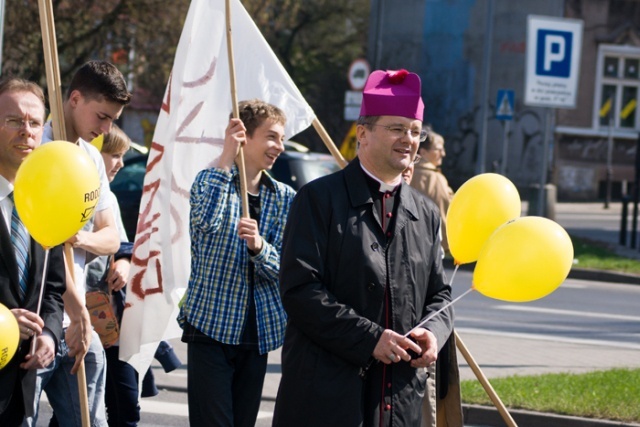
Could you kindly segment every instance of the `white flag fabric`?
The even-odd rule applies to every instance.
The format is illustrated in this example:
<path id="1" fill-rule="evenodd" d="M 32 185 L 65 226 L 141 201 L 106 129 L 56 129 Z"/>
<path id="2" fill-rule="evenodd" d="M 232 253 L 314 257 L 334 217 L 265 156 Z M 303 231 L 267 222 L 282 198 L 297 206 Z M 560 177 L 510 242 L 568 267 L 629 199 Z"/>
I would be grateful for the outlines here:
<path id="1" fill-rule="evenodd" d="M 177 324 L 178 303 L 187 286 L 190 273 L 189 201 L 190 187 L 197 173 L 214 164 L 221 152 L 225 131 L 232 108 L 226 34 L 225 0 L 192 0 L 178 46 L 174 64 L 156 126 L 146 172 L 126 300 L 127 305 L 123 315 L 120 342 L 120 359 L 129 363 L 143 376 L 151 363 L 159 340 L 178 337 L 181 332 Z M 238 101 L 258 98 L 280 107 L 287 116 L 285 135 L 289 138 L 308 127 L 314 121 L 315 115 L 298 90 L 239 0 L 231 0 L 231 20 Z"/>

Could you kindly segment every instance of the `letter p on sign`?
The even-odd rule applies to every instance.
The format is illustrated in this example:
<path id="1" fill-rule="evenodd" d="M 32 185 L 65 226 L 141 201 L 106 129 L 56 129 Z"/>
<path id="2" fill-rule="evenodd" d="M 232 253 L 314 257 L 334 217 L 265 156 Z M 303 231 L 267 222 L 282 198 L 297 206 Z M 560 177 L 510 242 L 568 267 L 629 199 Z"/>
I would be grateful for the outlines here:
<path id="1" fill-rule="evenodd" d="M 569 77 L 571 71 L 572 41 L 573 34 L 570 32 L 551 30 L 539 29 L 537 36 L 537 61 L 536 74 L 541 75 L 555 77 Z"/>

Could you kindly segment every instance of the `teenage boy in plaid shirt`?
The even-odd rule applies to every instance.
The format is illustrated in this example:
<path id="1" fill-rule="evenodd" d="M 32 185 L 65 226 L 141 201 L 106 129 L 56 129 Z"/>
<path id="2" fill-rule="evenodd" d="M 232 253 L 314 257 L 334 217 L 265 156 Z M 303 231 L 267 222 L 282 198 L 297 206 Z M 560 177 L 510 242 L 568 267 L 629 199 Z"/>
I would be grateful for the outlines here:
<path id="1" fill-rule="evenodd" d="M 239 103 L 240 119 L 230 119 L 226 132 L 223 150 L 216 166 L 199 172 L 192 186 L 190 202 L 191 272 L 187 294 L 178 319 L 183 328 L 182 341 L 188 343 L 188 397 L 190 425 L 195 426 L 255 426 L 267 364 L 267 353 L 282 346 L 286 316 L 280 300 L 278 278 L 283 231 L 294 193 L 293 188 L 272 179 L 267 173 L 283 150 L 285 115 L 280 109 L 257 99 Z M 239 171 L 235 163 L 241 145 L 243 146 L 249 203 L 250 218 L 242 218 Z"/>

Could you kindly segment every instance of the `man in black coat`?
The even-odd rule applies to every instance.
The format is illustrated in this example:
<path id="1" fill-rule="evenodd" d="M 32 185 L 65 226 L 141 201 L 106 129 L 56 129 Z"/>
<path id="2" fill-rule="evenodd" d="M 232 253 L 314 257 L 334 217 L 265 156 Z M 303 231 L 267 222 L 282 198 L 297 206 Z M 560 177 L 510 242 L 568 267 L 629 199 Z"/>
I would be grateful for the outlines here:
<path id="1" fill-rule="evenodd" d="M 363 102 L 357 129 L 358 157 L 343 170 L 312 182 L 302 188 L 294 200 L 285 230 L 280 273 L 281 296 L 289 319 L 282 354 L 282 376 L 274 414 L 274 426 L 419 426 L 427 375 L 424 368 L 434 363 L 439 350 L 452 330 L 451 290 L 443 271 L 439 237 L 440 215 L 434 203 L 402 181 L 402 173 L 414 160 L 420 140 L 426 136 L 422 129 L 423 105 L 419 77 L 404 70 L 394 71 L 376 71 L 369 76 L 363 92 Z"/>
<path id="2" fill-rule="evenodd" d="M 11 361 L 0 371 L 0 425 L 4 427 L 21 425 L 25 412 L 25 407 L 31 408 L 35 383 L 35 370 L 49 365 L 54 359 L 58 343 L 62 335 L 62 322 L 63 310 L 62 295 L 66 289 L 64 264 L 61 246 L 50 250 L 49 261 L 40 313 L 36 314 L 44 266 L 45 250 L 34 240 L 25 234 L 26 270 L 22 283 L 15 249 L 11 236 L 13 204 L 12 196 L 14 180 L 19 166 L 27 155 L 40 144 L 45 116 L 44 95 L 38 84 L 20 79 L 11 78 L 0 81 L 0 302 L 11 310 L 18 322 L 20 334 L 19 348 Z M 35 352 L 31 354 L 32 340 L 35 340 Z"/>

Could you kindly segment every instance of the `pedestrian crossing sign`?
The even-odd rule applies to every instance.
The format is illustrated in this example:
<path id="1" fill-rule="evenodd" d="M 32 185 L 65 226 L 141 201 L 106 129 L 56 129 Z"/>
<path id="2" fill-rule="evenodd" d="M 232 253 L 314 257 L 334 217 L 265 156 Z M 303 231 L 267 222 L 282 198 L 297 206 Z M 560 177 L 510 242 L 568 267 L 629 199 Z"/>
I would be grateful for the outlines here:
<path id="1" fill-rule="evenodd" d="M 506 89 L 499 89 L 497 94 L 496 109 L 496 119 L 501 120 L 512 120 L 514 112 L 514 91 Z"/>

